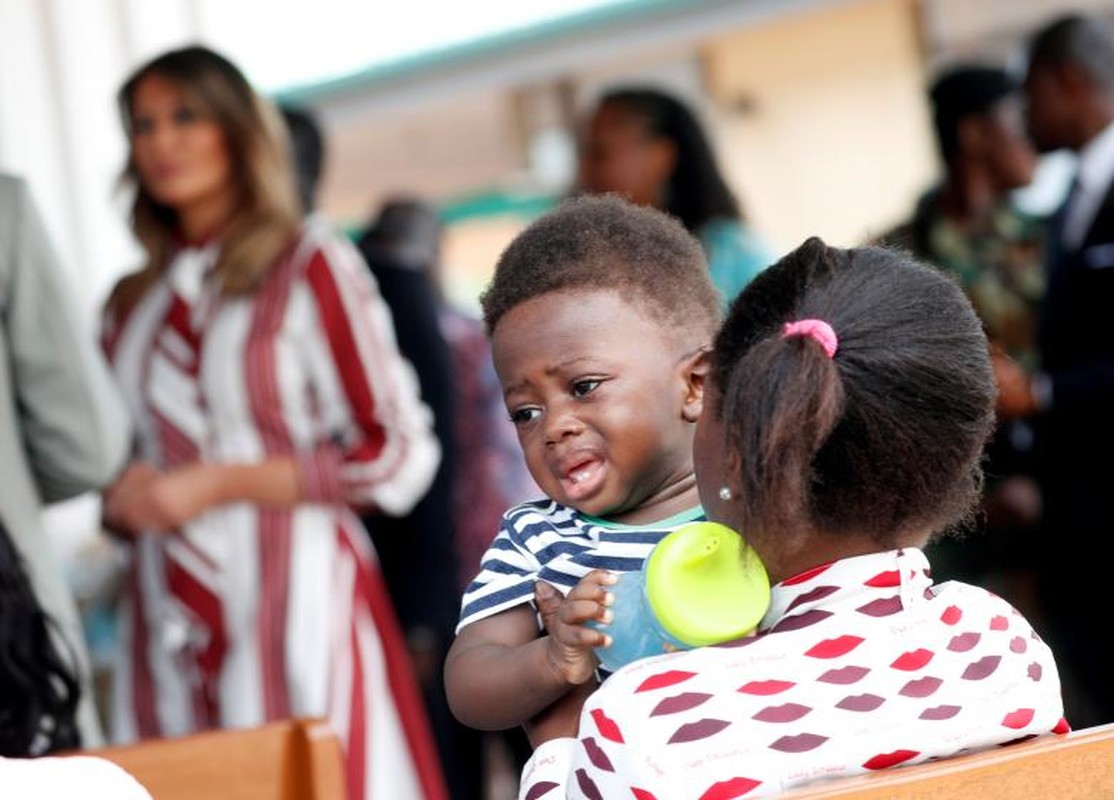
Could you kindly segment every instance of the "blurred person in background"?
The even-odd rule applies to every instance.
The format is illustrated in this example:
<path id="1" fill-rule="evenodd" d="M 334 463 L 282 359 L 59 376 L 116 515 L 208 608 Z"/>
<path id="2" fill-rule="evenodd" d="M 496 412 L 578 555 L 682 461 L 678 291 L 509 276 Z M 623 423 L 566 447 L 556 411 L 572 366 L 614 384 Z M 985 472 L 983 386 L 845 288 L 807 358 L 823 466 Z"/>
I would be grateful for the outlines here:
<path id="1" fill-rule="evenodd" d="M 408 644 L 454 800 L 481 799 L 482 772 L 479 761 L 461 758 L 461 739 L 471 736 L 449 712 L 441 676 L 444 658 L 452 638 L 458 599 L 452 492 L 459 466 L 453 427 L 455 405 L 449 348 L 438 325 L 438 301 L 428 273 L 436 255 L 439 231 L 435 217 L 416 204 L 395 199 L 383 204 L 356 242 L 391 312 L 400 352 L 415 368 L 423 401 L 433 411 L 433 429 L 441 446 L 442 458 L 433 483 L 409 513 L 398 517 L 375 512 L 362 517 L 382 562 L 384 575 Z"/>
<path id="2" fill-rule="evenodd" d="M 1019 209 L 1011 200 L 1013 192 L 1032 183 L 1037 157 L 1025 133 L 1021 102 L 1021 81 L 1006 70 L 974 62 L 950 65 L 936 76 L 929 90 L 936 139 L 943 166 L 941 181 L 921 196 L 910 220 L 881 238 L 886 242 L 957 275 L 984 325 L 991 346 L 1031 370 L 1037 367 L 1036 336 L 1037 307 L 1044 290 L 1043 249 L 1044 221 Z M 1027 420 L 1002 420 L 988 447 L 987 482 L 979 528 L 964 538 L 943 537 L 928 546 L 935 579 L 956 579 L 988 585 L 1036 617 L 1033 578 L 1037 553 L 1040 495 L 1033 473 L 1033 432 Z"/>
<path id="3" fill-rule="evenodd" d="M 446 302 L 442 284 L 441 261 L 442 224 L 433 205 L 412 197 L 396 196 L 384 202 L 360 238 L 358 244 L 394 316 L 400 350 L 415 365 L 424 399 L 435 412 L 435 429 L 445 454 L 435 484 L 409 515 L 400 519 L 373 515 L 364 519 L 382 556 L 385 573 L 409 639 L 454 799 L 483 798 L 487 781 L 483 745 L 490 735 L 461 725 L 448 709 L 442 678 L 444 658 L 453 637 L 461 596 L 499 528 L 506 502 L 519 502 L 535 491 L 506 411 L 482 323 Z M 530 753 L 521 730 L 501 734 L 518 769 Z"/>
<path id="4" fill-rule="evenodd" d="M 303 215 L 310 216 L 317 213 L 317 196 L 320 179 L 324 168 L 325 148 L 324 136 L 320 123 L 312 110 L 298 106 L 285 104 L 278 107 L 287 128 L 292 163 L 295 174 L 299 202 Z"/>
<path id="5" fill-rule="evenodd" d="M 0 414 L 0 512 L 7 526 L 12 556 L 22 562 L 38 605 L 50 620 L 54 645 L 77 681 L 71 687 L 77 729 L 67 732 L 64 725 L 56 733 L 67 746 L 95 747 L 103 742 L 102 728 L 94 706 L 87 646 L 73 597 L 42 524 L 42 504 L 63 501 L 110 484 L 125 462 L 129 437 L 127 415 L 104 362 L 87 333 L 81 330 L 72 294 L 25 181 L 14 176 L 0 175 L 0 394 L 3 398 Z M 0 580 L 0 593 L 17 592 L 19 587 L 6 578 Z M 0 698 L 16 700 L 18 695 L 3 691 Z M 20 635 L 9 629 L 5 634 L 20 642 Z"/>
<path id="6" fill-rule="evenodd" d="M 441 449 L 441 460 L 432 485 L 410 512 L 399 517 L 370 511 L 361 518 L 375 546 L 387 588 L 405 637 L 452 797 L 457 800 L 482 797 L 482 769 L 479 759 L 463 759 L 462 739 L 470 735 L 449 713 L 440 676 L 458 598 L 454 585 L 453 521 L 449 504 L 452 477 L 456 472 L 455 450 L 451 435 L 452 394 L 447 347 L 437 327 L 435 299 L 425 273 L 424 236 L 409 223 L 408 215 L 386 206 L 360 237 L 358 246 L 389 309 L 399 351 L 415 369 L 422 400 L 432 410 L 434 431 Z M 285 104 L 279 108 L 287 125 L 301 208 L 306 224 L 331 225 L 316 202 L 327 148 L 324 131 L 313 110 Z"/>
<path id="7" fill-rule="evenodd" d="M 148 258 L 143 268 L 119 281 L 106 306 L 103 341 L 138 428 L 133 462 L 105 495 L 104 523 L 133 546 L 129 589 L 121 613 L 121 647 L 115 682 L 114 736 L 119 740 L 176 735 L 217 727 L 246 727 L 285 717 L 328 717 L 343 742 L 349 798 L 443 798 L 447 795 L 421 700 L 373 550 L 353 508 L 376 507 L 393 514 L 406 514 L 427 490 L 439 460 L 428 409 L 421 403 L 411 367 L 398 355 L 387 309 L 351 243 L 320 225 L 303 225 L 281 121 L 231 62 L 208 48 L 194 46 L 165 52 L 133 72 L 117 96 L 130 151 L 123 179 L 135 191 L 130 223 Z"/>
<path id="8" fill-rule="evenodd" d="M 1064 679 L 1069 721 L 1076 727 L 1114 721 L 1114 690 L 1106 660 L 1101 612 L 1109 607 L 1109 566 L 1114 559 L 1114 530 L 1109 499 L 1114 447 L 1114 342 L 1108 327 L 1114 315 L 1114 27 L 1098 16 L 1069 15 L 1053 21 L 1035 33 L 1029 43 L 1029 63 L 1025 83 L 1029 132 L 1041 153 L 1067 148 L 1078 155 L 1077 173 L 1068 197 L 1049 223 L 1047 267 L 1048 284 L 1040 310 L 1038 331 L 1039 371 L 1033 374 L 1003 355 L 996 359 L 1002 406 L 1006 415 L 1035 418 L 1043 510 L 1043 548 L 1039 575 L 1042 607 L 1048 619 L 1047 637 L 1070 668 Z"/>
<path id="9" fill-rule="evenodd" d="M 73 797 L 119 800 L 152 800 L 144 788 L 122 768 L 103 758 L 73 754 L 82 744 L 78 708 L 84 693 L 76 671 L 74 650 L 57 638 L 57 623 L 40 604 L 14 540 L 5 523 L 0 518 L 0 782 L 5 800 L 68 800 Z M 49 757 L 52 753 L 66 757 Z"/>
<path id="10" fill-rule="evenodd" d="M 638 204 L 653 207 L 674 215 L 701 242 L 707 257 L 712 281 L 728 304 L 759 271 L 773 262 L 774 254 L 762 238 L 746 223 L 738 201 L 722 175 L 709 140 L 692 110 L 678 99 L 656 88 L 634 86 L 613 88 L 604 94 L 589 116 L 581 147 L 580 166 L 580 189 L 590 193 L 617 193 Z"/>
<path id="11" fill-rule="evenodd" d="M 0 518 L 0 758 L 40 756 L 54 752 L 76 749 L 82 744 L 77 721 L 77 710 L 82 691 L 77 676 L 73 650 L 60 646 L 55 634 L 56 623 L 40 605 L 20 555 L 6 525 Z"/>

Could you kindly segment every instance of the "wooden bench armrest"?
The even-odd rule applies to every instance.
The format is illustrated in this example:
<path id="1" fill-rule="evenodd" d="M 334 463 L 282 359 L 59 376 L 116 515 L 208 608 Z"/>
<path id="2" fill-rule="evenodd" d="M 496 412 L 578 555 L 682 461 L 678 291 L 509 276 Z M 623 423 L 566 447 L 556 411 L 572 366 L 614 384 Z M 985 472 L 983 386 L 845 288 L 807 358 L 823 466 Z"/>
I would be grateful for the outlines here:
<path id="1" fill-rule="evenodd" d="M 967 755 L 806 786 L 782 795 L 789 800 L 815 800 L 845 798 L 860 800 L 942 799 L 953 800 L 1014 800 L 1018 798 L 1055 798 L 1059 800 L 1090 800 L 1114 796 L 1114 723 L 1080 730 L 1065 735 L 1049 736 Z"/>
<path id="2" fill-rule="evenodd" d="M 121 766 L 143 784 L 156 800 L 185 800 L 190 797 L 211 800 L 343 800 L 345 794 L 343 764 L 339 741 L 326 722 L 314 719 L 293 719 L 266 724 L 255 728 L 211 731 L 182 737 L 143 741 L 135 744 L 102 748 L 82 753 L 107 759 Z"/>

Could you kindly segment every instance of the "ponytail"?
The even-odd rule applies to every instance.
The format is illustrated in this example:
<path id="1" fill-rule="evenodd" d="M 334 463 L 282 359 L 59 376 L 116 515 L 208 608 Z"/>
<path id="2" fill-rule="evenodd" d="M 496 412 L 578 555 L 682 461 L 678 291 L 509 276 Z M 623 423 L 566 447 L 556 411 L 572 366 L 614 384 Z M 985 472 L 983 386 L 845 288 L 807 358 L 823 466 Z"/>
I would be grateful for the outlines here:
<path id="1" fill-rule="evenodd" d="M 744 456 L 742 460 L 742 503 L 746 527 L 773 530 L 794 528 L 810 520 L 811 489 L 815 479 L 813 459 L 841 419 L 845 401 L 844 389 L 837 365 L 819 340 L 810 335 L 786 335 L 779 332 L 756 344 L 730 371 L 722 400 L 722 413 L 727 422 L 729 436 Z"/>

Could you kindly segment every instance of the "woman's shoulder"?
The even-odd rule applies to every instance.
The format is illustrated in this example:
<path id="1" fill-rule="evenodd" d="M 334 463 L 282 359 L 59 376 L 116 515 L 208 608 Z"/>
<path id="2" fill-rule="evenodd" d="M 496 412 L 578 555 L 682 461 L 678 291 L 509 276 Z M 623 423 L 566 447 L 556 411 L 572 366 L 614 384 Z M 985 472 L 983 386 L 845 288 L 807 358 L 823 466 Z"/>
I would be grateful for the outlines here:
<path id="1" fill-rule="evenodd" d="M 353 241 L 330 220 L 319 214 L 311 214 L 302 221 L 293 234 L 287 252 L 297 274 L 303 275 L 317 269 L 355 274 L 370 279 L 371 274 Z"/>

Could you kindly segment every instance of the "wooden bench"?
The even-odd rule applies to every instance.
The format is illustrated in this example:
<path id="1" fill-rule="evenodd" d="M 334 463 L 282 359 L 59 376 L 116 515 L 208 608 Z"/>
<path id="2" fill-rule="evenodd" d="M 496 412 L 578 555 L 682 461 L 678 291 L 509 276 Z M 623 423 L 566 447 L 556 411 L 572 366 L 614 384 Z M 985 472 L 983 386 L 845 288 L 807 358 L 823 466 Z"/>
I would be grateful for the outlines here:
<path id="1" fill-rule="evenodd" d="M 214 731 L 177 738 L 150 740 L 131 745 L 101 748 L 82 753 L 108 759 L 125 769 L 147 788 L 155 800 L 345 800 L 344 768 L 339 741 L 327 724 L 321 721 L 296 719 L 267 724 L 256 728 Z"/>
<path id="2" fill-rule="evenodd" d="M 1114 797 L 1114 723 L 1080 730 L 1063 736 L 1045 737 L 977 753 L 817 784 L 786 793 L 781 797 L 803 800 L 854 798 L 858 800 L 935 800 L 1002 800 L 1054 798 L 1058 800 L 1097 800 Z"/>

